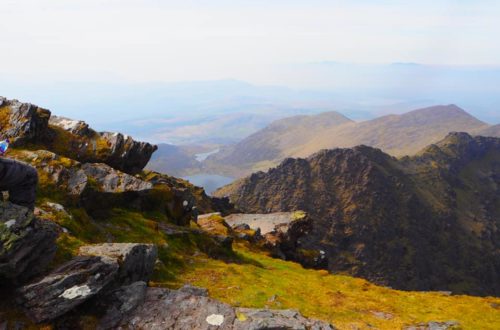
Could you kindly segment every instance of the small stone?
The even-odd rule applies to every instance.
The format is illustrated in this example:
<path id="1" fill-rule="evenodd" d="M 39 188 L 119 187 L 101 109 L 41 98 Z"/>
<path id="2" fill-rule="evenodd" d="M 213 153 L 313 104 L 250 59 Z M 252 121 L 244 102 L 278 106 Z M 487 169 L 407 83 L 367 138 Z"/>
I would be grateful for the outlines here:
<path id="1" fill-rule="evenodd" d="M 220 314 L 210 314 L 206 319 L 207 323 L 211 325 L 218 326 L 222 325 L 224 321 L 224 316 Z"/>

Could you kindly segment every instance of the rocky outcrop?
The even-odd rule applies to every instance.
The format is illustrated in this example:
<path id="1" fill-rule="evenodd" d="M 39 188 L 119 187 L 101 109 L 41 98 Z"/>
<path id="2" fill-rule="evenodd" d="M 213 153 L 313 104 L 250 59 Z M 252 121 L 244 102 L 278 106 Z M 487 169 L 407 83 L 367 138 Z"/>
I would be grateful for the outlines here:
<path id="1" fill-rule="evenodd" d="M 52 141 L 48 146 L 52 146 L 52 150 L 82 162 L 103 163 L 107 164 L 112 167 L 127 173 L 134 174 L 139 173 L 146 165 L 157 147 L 148 143 L 136 141 L 129 136 L 120 133 L 104 132 L 97 132 L 93 130 L 84 122 L 56 116 L 52 116 L 49 121 L 50 126 L 52 130 Z"/>
<path id="2" fill-rule="evenodd" d="M 19 146 L 44 140 L 47 136 L 48 123 L 50 115 L 50 111 L 28 103 L 22 103 L 16 100 L 8 100 L 5 98 L 0 96 L 0 135 L 4 138 L 9 138 L 13 146 Z"/>
<path id="3" fill-rule="evenodd" d="M 18 292 L 17 302 L 26 310 L 28 316 L 34 321 L 38 323 L 52 320 L 68 312 L 97 294 L 107 285 L 113 280 L 119 268 L 118 263 L 114 260 L 104 257 L 96 257 L 82 256 L 73 259 L 55 270 L 41 280 L 23 287 Z"/>
<path id="4" fill-rule="evenodd" d="M 500 247 L 500 233 L 498 219 L 500 200 L 500 138 L 472 137 L 465 133 L 452 133 L 444 140 L 423 150 L 418 156 L 396 159 L 375 148 L 360 146 L 350 149 L 338 149 L 322 151 L 306 159 L 287 159 L 279 166 L 265 173 L 258 172 L 218 192 L 228 193 L 236 208 L 248 213 L 265 213 L 304 210 L 311 219 L 311 229 L 302 231 L 295 240 L 298 261 L 323 259 L 323 266 L 334 272 L 345 272 L 366 278 L 373 282 L 402 289 L 423 290 L 441 290 L 473 294 L 499 294 L 500 256 L 497 252 Z"/>
<path id="5" fill-rule="evenodd" d="M 137 281 L 147 282 L 152 273 L 157 255 L 157 250 L 155 246 L 149 244 L 115 243 L 95 245 L 80 247 L 80 255 L 67 262 L 37 282 L 24 286 L 18 290 L 18 303 L 24 308 L 31 319 L 38 323 L 52 320 L 75 308 L 100 293 L 107 297 L 109 290 L 113 290 L 110 294 L 116 294 L 120 292 L 137 292 L 138 288 L 123 288 Z M 132 297 L 130 301 L 126 300 L 122 301 L 120 306 L 115 306 L 119 311 L 132 308 L 126 305 L 141 299 Z M 111 322 L 111 315 L 106 322 Z"/>
<path id="6" fill-rule="evenodd" d="M 81 170 L 97 184 L 99 191 L 108 192 L 115 192 L 138 191 L 153 189 L 153 184 L 139 179 L 133 176 L 116 170 L 105 164 L 86 163 L 81 166 Z"/>
<path id="7" fill-rule="evenodd" d="M 76 160 L 83 163 L 104 163 L 118 170 L 131 174 L 139 173 L 146 165 L 157 147 L 148 143 L 136 141 L 129 136 L 120 133 L 102 132 L 97 132 L 92 129 L 84 121 L 78 121 L 62 117 L 52 116 L 50 111 L 28 103 L 22 103 L 16 100 L 9 100 L 0 96 L 0 135 L 4 138 L 10 138 L 13 146 L 35 145 L 39 147 Z"/>
<path id="8" fill-rule="evenodd" d="M 35 218 L 29 209 L 6 202 L 0 201 L 0 277 L 6 278 L 15 282 L 22 282 L 38 274 L 45 269 L 52 260 L 56 251 L 56 246 L 55 241 L 58 234 L 58 226 L 50 222 Z"/>
<path id="9" fill-rule="evenodd" d="M 99 192 L 110 193 L 117 193 L 148 190 L 153 188 L 153 184 L 142 180 L 134 176 L 115 169 L 108 165 L 99 163 L 88 163 L 82 164 L 79 162 L 56 154 L 52 152 L 44 150 L 30 151 L 24 150 L 14 153 L 11 157 L 27 162 L 36 167 L 40 172 L 45 174 L 42 179 L 46 176 L 49 182 L 60 189 L 65 189 L 69 195 L 81 195 L 85 190 L 89 188 Z"/>
<path id="10" fill-rule="evenodd" d="M 317 268 L 326 266 L 326 259 L 325 252 L 318 249 L 314 250 L 306 250 L 299 248 L 300 244 L 300 237 L 307 235 L 312 228 L 312 220 L 305 212 L 299 211 L 294 212 L 280 212 L 265 214 L 244 214 L 238 213 L 229 215 L 224 218 L 227 223 L 232 227 L 237 237 L 257 241 L 270 250 L 273 256 L 288 260 L 295 260 L 308 267 Z"/>
<path id="11" fill-rule="evenodd" d="M 303 329 L 334 330 L 333 326 L 323 322 L 306 319 L 297 312 L 290 310 L 278 310 L 235 308 L 208 297 L 206 291 L 187 286 L 178 290 L 172 290 L 157 288 L 148 288 L 144 302 L 119 323 L 123 328 L 160 330 L 161 329 L 232 329 L 244 330 L 285 329 Z"/>

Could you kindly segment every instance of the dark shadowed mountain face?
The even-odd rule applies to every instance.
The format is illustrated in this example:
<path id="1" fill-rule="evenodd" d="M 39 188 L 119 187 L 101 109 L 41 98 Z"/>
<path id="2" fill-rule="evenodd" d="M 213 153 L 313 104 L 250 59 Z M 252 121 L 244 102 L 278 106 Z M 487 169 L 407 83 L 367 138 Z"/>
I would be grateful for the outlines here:
<path id="1" fill-rule="evenodd" d="M 374 148 L 363 146 L 353 148 L 322 151 L 306 159 L 287 159 L 282 164 L 266 173 L 259 172 L 219 190 L 216 195 L 228 195 L 238 208 L 246 212 L 270 212 L 304 210 L 314 218 L 313 229 L 300 238 L 299 249 L 307 256 L 323 251 L 328 259 L 327 268 L 334 272 L 345 272 L 402 289 L 433 290 L 450 290 L 454 292 L 498 295 L 500 290 L 500 175 L 500 138 L 472 137 L 465 133 L 451 133 L 443 140 L 426 148 L 416 156 L 398 160 Z"/>
<path id="2" fill-rule="evenodd" d="M 235 176 L 241 176 L 260 170 L 265 170 L 280 163 L 284 159 L 288 157 L 306 157 L 322 149 L 330 149 L 340 147 L 351 147 L 362 144 L 379 148 L 388 153 L 397 157 L 414 154 L 426 146 L 442 139 L 451 131 L 464 131 L 473 134 L 481 134 L 489 136 L 500 136 L 499 128 L 487 124 L 475 118 L 460 108 L 454 105 L 446 106 L 437 106 L 416 110 L 400 115 L 389 115 L 362 122 L 354 122 L 339 114 L 333 112 L 312 116 L 299 116 L 277 121 L 243 140 L 235 146 L 227 148 L 209 158 L 205 165 L 215 170 Z"/>

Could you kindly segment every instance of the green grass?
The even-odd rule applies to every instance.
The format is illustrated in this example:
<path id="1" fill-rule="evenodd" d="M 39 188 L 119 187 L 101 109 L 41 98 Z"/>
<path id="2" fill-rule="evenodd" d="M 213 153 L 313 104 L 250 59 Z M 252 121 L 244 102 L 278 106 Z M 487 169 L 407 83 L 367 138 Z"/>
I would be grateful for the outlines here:
<path id="1" fill-rule="evenodd" d="M 208 288 L 211 296 L 233 305 L 248 307 L 292 308 L 297 309 L 307 316 L 329 321 L 341 329 L 350 329 L 357 327 L 368 329 L 370 325 L 382 329 L 397 329 L 405 325 L 431 321 L 458 320 L 464 329 L 496 329 L 500 323 L 500 310 L 493 307 L 500 304 L 500 298 L 483 298 L 467 296 L 447 296 L 440 293 L 410 292 L 400 291 L 374 285 L 362 279 L 346 276 L 329 274 L 325 271 L 321 271 L 305 269 L 295 263 L 274 259 L 259 251 L 251 251 L 247 245 L 240 243 L 235 246 L 236 252 L 245 263 L 228 263 L 200 256 L 194 257 L 185 269 L 176 276 L 176 283 L 165 283 L 166 287 L 187 283 Z M 379 319 L 372 313 L 381 312 L 392 314 L 393 318 L 388 320 Z M 270 301 L 275 294 L 277 299 Z"/>

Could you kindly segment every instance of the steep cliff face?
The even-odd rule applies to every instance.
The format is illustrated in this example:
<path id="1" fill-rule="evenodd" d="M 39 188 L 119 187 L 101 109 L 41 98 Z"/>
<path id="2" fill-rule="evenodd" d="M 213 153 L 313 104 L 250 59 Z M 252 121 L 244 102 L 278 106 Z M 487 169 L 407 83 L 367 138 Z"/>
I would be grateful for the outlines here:
<path id="1" fill-rule="evenodd" d="M 16 100 L 10 100 L 0 97 L 0 135 L 4 138 L 10 138 L 14 146 L 21 147 L 28 147 L 36 149 L 45 149 L 82 162 L 103 163 L 127 173 L 132 174 L 139 173 L 146 165 L 157 147 L 145 142 L 139 142 L 121 133 L 97 132 L 92 129 L 84 122 L 56 116 L 52 116 L 50 111 L 28 103 L 22 103 Z"/>
<path id="2" fill-rule="evenodd" d="M 500 229 L 500 139 L 470 136 L 464 133 L 452 133 L 442 141 L 425 149 L 418 156 L 395 159 L 377 149 L 361 146 L 350 149 L 338 149 L 319 152 L 307 159 L 287 159 L 280 166 L 265 173 L 257 173 L 218 192 L 219 195 L 228 195 L 238 208 L 247 212 L 270 212 L 304 210 L 314 219 L 313 229 L 299 238 L 301 250 L 324 251 L 328 259 L 328 269 L 335 272 L 346 272 L 400 288 L 424 290 L 448 290 L 480 294 L 498 294 L 500 290 L 498 279 L 500 275 Z"/>

